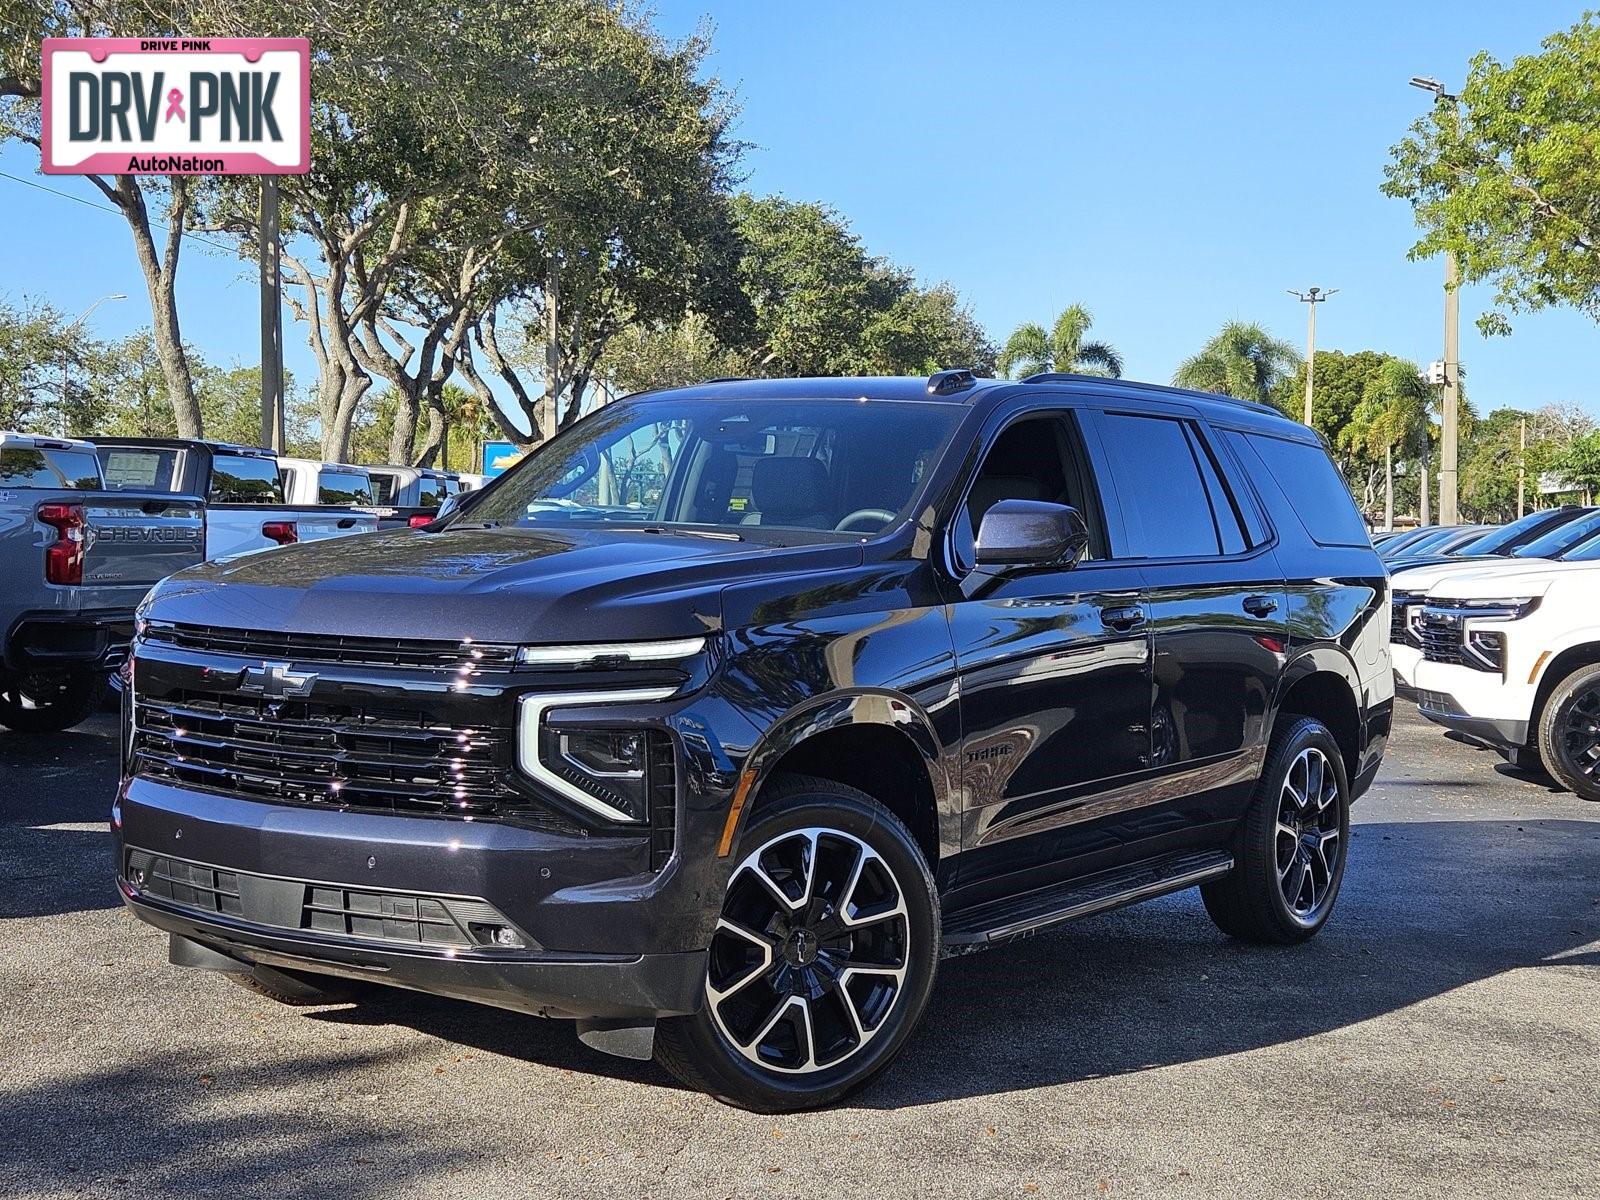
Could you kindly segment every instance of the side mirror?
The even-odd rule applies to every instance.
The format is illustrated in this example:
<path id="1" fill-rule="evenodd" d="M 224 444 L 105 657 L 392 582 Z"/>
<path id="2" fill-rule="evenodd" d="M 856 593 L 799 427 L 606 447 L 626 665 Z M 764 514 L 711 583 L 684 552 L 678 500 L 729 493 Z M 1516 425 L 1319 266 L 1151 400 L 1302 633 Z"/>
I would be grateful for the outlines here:
<path id="1" fill-rule="evenodd" d="M 979 565 L 1016 567 L 1065 565 L 1074 567 L 1087 549 L 1090 535 L 1082 515 L 1074 507 L 1049 502 L 1006 498 L 997 502 L 986 512 L 980 525 L 976 543 L 976 560 Z"/>

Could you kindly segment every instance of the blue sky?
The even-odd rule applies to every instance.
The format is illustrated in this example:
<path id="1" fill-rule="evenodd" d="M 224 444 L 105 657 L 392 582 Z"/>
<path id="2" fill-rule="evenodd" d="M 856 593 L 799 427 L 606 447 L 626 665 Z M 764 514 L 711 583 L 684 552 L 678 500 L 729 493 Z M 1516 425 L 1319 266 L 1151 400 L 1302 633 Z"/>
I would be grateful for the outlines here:
<path id="1" fill-rule="evenodd" d="M 1048 321 L 1068 302 L 1089 305 L 1099 334 L 1123 351 L 1129 376 L 1161 382 L 1227 318 L 1250 319 L 1303 346 L 1306 311 L 1285 290 L 1316 285 L 1341 290 L 1319 313 L 1319 347 L 1385 350 L 1424 362 L 1442 355 L 1441 262 L 1405 260 L 1415 234 L 1408 207 L 1378 193 L 1387 150 L 1429 100 L 1405 80 L 1426 73 L 1456 85 L 1479 49 L 1507 60 L 1579 18 L 1582 3 L 1230 4 L 724 2 L 659 0 L 656 26 L 680 37 L 710 19 L 714 51 L 707 67 L 737 95 L 747 188 L 832 204 L 875 252 L 959 290 L 998 342 L 1020 320 Z M 0 294 L 41 296 L 74 314 L 107 291 L 129 294 L 90 319 L 101 336 L 116 337 L 148 322 L 148 302 L 121 219 L 0 178 Z M 1483 339 L 1472 324 L 1487 298 L 1470 289 L 1463 295 L 1462 355 L 1478 409 L 1573 400 L 1600 416 L 1600 328 L 1569 310 L 1521 316 L 1511 338 Z M 179 287 L 185 336 L 215 362 L 251 362 L 258 354 L 253 266 L 191 244 Z M 0 170 L 99 201 L 86 180 L 35 176 L 36 156 L 15 145 L 0 153 Z M 305 383 L 315 376 L 303 330 L 286 315 L 287 363 Z"/>

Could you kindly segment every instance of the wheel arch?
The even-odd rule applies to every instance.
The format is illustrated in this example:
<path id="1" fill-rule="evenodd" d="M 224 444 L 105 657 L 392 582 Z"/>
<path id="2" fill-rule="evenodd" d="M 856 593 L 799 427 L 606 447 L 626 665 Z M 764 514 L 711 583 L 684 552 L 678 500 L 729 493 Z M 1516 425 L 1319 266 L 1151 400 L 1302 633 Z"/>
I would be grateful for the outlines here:
<path id="1" fill-rule="evenodd" d="M 1274 726 L 1286 717 L 1305 716 L 1316 718 L 1329 728 L 1339 746 L 1349 779 L 1354 783 L 1359 772 L 1365 737 L 1359 698 L 1363 691 L 1352 665 L 1337 654 L 1312 652 L 1294 661 L 1282 680 L 1275 710 Z"/>
<path id="2" fill-rule="evenodd" d="M 1535 696 L 1529 716 L 1528 726 L 1530 743 L 1536 743 L 1546 704 L 1553 691 L 1578 668 L 1600 664 L 1600 637 L 1591 634 L 1588 639 L 1571 644 L 1554 653 L 1540 668 Z"/>
<path id="3" fill-rule="evenodd" d="M 866 690 L 831 696 L 782 717 L 760 740 L 746 761 L 718 850 L 719 858 L 729 859 L 753 813 L 761 807 L 764 787 L 777 775 L 802 774 L 830 780 L 863 791 L 892 811 L 908 826 L 932 869 L 959 846 L 959 825 L 950 800 L 951 793 L 940 745 L 928 715 L 905 695 L 885 690 Z"/>

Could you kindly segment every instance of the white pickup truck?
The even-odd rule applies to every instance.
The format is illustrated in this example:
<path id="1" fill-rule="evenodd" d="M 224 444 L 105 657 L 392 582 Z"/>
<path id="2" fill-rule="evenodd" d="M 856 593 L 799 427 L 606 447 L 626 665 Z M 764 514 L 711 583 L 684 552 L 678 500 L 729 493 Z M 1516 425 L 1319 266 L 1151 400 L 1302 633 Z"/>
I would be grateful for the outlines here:
<path id="1" fill-rule="evenodd" d="M 1557 561 L 1455 575 L 1433 586 L 1416 622 L 1423 655 L 1414 674 L 1419 710 L 1432 721 L 1491 744 L 1520 766 L 1546 769 L 1559 783 L 1585 800 L 1600 801 L 1600 541 Z"/>
<path id="2" fill-rule="evenodd" d="M 295 542 L 306 542 L 376 530 L 377 515 L 347 507 L 355 501 L 300 501 L 288 492 L 280 464 L 305 460 L 279 460 L 265 449 L 216 442 L 182 439 L 101 437 L 93 439 L 109 488 L 203 496 L 206 500 L 206 558 L 214 559 Z"/>

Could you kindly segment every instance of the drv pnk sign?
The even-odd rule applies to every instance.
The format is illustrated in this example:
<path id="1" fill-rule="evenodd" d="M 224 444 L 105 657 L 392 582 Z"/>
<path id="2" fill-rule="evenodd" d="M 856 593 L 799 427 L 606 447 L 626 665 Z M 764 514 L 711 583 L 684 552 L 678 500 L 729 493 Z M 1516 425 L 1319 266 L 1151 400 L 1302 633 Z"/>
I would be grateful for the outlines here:
<path id="1" fill-rule="evenodd" d="M 294 174 L 309 171 L 309 42 L 298 38 L 210 38 L 176 39 L 94 38 L 90 39 L 47 39 L 42 42 L 43 171 L 64 174 Z"/>

